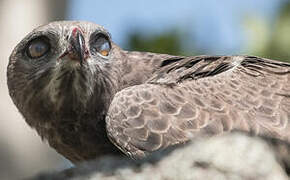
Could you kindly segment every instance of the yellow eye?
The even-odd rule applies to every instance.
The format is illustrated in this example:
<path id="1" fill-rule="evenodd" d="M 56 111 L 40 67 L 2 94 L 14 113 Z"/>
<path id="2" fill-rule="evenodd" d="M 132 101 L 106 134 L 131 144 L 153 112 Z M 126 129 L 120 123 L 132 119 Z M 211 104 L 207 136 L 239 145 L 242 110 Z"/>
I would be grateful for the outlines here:
<path id="1" fill-rule="evenodd" d="M 101 45 L 96 49 L 98 53 L 99 53 L 104 56 L 108 56 L 109 54 L 110 49 L 110 45 L 108 41 L 105 40 L 107 39 L 102 39 L 103 42 L 101 42 Z"/>
<path id="2" fill-rule="evenodd" d="M 111 46 L 110 41 L 108 37 L 102 33 L 98 33 L 100 34 L 95 35 L 92 41 L 91 42 L 91 49 L 92 51 L 97 53 L 103 56 L 108 56 L 110 52 L 111 48 Z"/>
<path id="3" fill-rule="evenodd" d="M 104 56 L 108 56 L 109 52 L 107 50 L 103 50 L 99 53 Z"/>
<path id="4" fill-rule="evenodd" d="M 35 59 L 33 58 L 38 58 L 44 55 L 49 51 L 50 47 L 50 45 L 47 39 L 42 37 L 35 39 L 30 42 L 28 47 L 27 48 L 27 53 L 28 57 L 32 58 Z"/>

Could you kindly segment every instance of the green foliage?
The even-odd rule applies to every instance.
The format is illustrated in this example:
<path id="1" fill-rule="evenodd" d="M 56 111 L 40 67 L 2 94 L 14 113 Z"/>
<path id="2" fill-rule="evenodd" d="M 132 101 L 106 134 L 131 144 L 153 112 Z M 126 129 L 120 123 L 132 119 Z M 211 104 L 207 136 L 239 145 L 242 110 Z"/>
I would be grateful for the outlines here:
<path id="1" fill-rule="evenodd" d="M 279 13 L 274 23 L 274 26 L 268 27 L 265 19 L 261 19 L 247 14 L 244 22 L 246 30 L 248 30 L 246 45 L 245 49 L 240 51 L 242 52 L 246 49 L 247 54 L 260 56 L 272 59 L 275 59 L 283 61 L 290 61 L 290 2 L 284 2 L 284 4 L 281 8 Z M 186 33 L 181 33 L 177 28 L 173 27 L 172 30 L 166 31 L 159 34 L 151 34 L 146 32 L 140 31 L 132 31 L 128 38 L 127 47 L 129 50 L 142 51 L 147 51 L 152 52 L 169 54 L 176 55 L 188 55 L 203 54 L 197 51 L 190 48 L 190 52 L 186 52 L 184 46 L 194 47 L 194 43 L 187 44 L 185 41 L 189 42 L 188 41 Z M 194 40 L 189 41 L 194 42 Z"/>
<path id="2" fill-rule="evenodd" d="M 283 61 L 290 61 L 290 2 L 285 2 L 284 6 L 282 6 L 278 16 L 277 17 L 272 34 L 270 38 L 270 40 L 267 44 L 265 49 L 262 52 L 262 56 L 264 56 L 268 58 L 275 59 Z"/>
<path id="3" fill-rule="evenodd" d="M 179 55 L 184 54 L 182 50 L 182 39 L 180 34 L 173 30 L 171 31 L 163 32 L 162 34 L 148 35 L 146 35 L 142 32 L 135 32 L 130 34 L 128 40 L 128 47 L 130 50 L 141 51 L 146 51 L 160 53 L 170 54 L 175 55 Z"/>

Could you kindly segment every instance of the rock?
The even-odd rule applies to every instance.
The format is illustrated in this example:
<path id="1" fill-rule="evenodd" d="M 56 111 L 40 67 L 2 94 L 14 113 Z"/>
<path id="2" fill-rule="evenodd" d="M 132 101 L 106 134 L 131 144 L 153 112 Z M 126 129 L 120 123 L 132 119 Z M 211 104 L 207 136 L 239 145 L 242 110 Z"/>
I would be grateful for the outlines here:
<path id="1" fill-rule="evenodd" d="M 93 161 L 82 163 L 73 168 L 56 173 L 44 173 L 29 179 L 33 180 L 66 179 L 77 180 L 87 179 L 91 180 L 95 179 L 110 180 L 146 180 L 150 179 L 159 180 L 170 180 L 209 179 L 243 179 L 280 180 L 288 179 L 287 173 L 289 168 L 290 156 L 289 155 L 290 146 L 286 143 L 275 139 L 253 136 L 239 132 L 236 132 L 210 138 L 199 138 L 183 146 L 168 149 L 155 153 L 147 159 L 134 161 L 126 157 L 122 158 L 110 156 L 102 157 Z"/>

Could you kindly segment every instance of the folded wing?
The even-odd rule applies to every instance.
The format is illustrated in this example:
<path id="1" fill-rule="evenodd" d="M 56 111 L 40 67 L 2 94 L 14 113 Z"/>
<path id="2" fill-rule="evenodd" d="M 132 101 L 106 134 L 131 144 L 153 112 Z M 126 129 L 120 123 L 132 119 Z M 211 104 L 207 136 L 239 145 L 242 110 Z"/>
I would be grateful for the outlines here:
<path id="1" fill-rule="evenodd" d="M 183 143 L 196 136 L 211 136 L 236 129 L 269 136 L 290 141 L 289 129 L 290 109 L 290 64 L 249 56 L 198 56 L 196 57 L 175 57 L 164 60 L 159 69 L 146 83 L 126 88 L 115 95 L 106 118 L 108 136 L 113 143 L 128 155 L 134 158 L 144 157 L 148 153 L 173 145 Z"/>

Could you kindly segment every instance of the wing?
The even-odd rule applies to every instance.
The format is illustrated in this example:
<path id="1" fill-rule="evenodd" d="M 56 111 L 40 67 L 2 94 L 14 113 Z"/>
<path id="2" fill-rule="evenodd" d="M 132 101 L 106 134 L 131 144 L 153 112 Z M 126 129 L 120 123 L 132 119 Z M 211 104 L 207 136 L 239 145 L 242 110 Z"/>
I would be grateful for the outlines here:
<path id="1" fill-rule="evenodd" d="M 164 148 L 168 146 L 185 142 L 194 137 L 202 135 L 210 136 L 235 129 L 252 132 L 290 141 L 290 126 L 288 122 L 290 118 L 290 64 L 270 60 L 256 57 L 246 56 L 213 57 L 209 56 L 197 56 L 199 57 L 178 58 L 172 58 L 164 60 L 159 69 L 150 80 L 143 84 L 126 88 L 115 95 L 106 118 L 108 136 L 113 143 L 128 155 L 134 158 L 139 158 L 144 156 L 148 153 Z"/>

